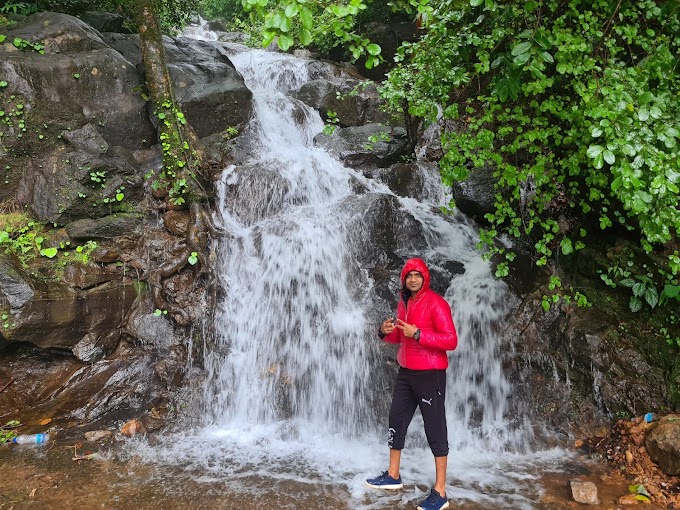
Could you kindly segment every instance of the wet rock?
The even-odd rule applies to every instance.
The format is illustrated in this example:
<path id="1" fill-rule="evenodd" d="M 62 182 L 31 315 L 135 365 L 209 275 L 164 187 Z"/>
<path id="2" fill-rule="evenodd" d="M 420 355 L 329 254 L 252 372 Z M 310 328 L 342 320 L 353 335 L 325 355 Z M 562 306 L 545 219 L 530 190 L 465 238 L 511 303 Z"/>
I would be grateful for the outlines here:
<path id="1" fill-rule="evenodd" d="M 103 268 L 99 265 L 91 264 L 71 263 L 64 268 L 63 281 L 72 287 L 82 289 L 88 289 L 106 282 L 122 275 L 107 268 Z"/>
<path id="2" fill-rule="evenodd" d="M 257 223 L 263 219 L 274 215 L 281 210 L 289 192 L 290 185 L 283 175 L 278 171 L 273 164 L 263 164 L 257 165 L 245 165 L 234 168 L 232 174 L 226 176 L 225 197 L 225 206 L 228 211 L 236 216 L 247 226 Z M 306 198 L 300 197 L 301 201 Z"/>
<path id="3" fill-rule="evenodd" d="M 80 341 L 71 348 L 74 355 L 81 361 L 91 363 L 102 359 L 114 351 L 121 337 L 120 329 L 102 334 L 96 332 L 88 333 L 80 339 Z"/>
<path id="4" fill-rule="evenodd" d="M 108 430 L 98 430 L 92 431 L 85 432 L 85 439 L 90 442 L 107 442 L 112 440 L 114 435 L 112 431 Z"/>
<path id="5" fill-rule="evenodd" d="M 132 419 L 124 424 L 121 428 L 120 431 L 121 434 L 126 437 L 132 437 L 138 434 L 146 432 L 144 426 L 140 420 L 136 419 Z"/>
<path id="6" fill-rule="evenodd" d="M 88 11 L 84 13 L 79 17 L 86 23 L 95 29 L 100 32 L 108 32 L 131 33 L 124 25 L 125 18 L 123 16 L 113 13 L 102 11 Z"/>
<path id="7" fill-rule="evenodd" d="M 175 96 L 188 120 L 201 138 L 223 131 L 232 126 L 240 130 L 250 118 L 252 111 L 252 92 L 246 87 L 242 77 L 234 67 L 222 45 L 212 41 L 200 41 L 182 37 L 176 38 L 164 37 L 165 53 L 169 72 L 174 85 Z M 141 70 L 142 66 L 138 35 L 104 34 L 103 39 Z"/>
<path id="8" fill-rule="evenodd" d="M 327 150 L 348 165 L 354 168 L 375 166 L 380 167 L 386 167 L 398 161 L 401 156 L 405 154 L 408 147 L 408 141 L 405 130 L 401 128 L 393 128 L 380 124 L 369 124 L 361 126 L 336 129 L 332 135 L 320 134 L 314 138 L 314 142 Z"/>
<path id="9" fill-rule="evenodd" d="M 166 421 L 164 419 L 156 417 L 150 415 L 146 415 L 139 420 L 142 428 L 142 432 L 148 433 L 149 432 L 155 432 L 161 429 L 166 425 Z"/>
<path id="10" fill-rule="evenodd" d="M 400 125 L 399 119 L 395 119 L 380 110 L 381 101 L 378 94 L 376 86 L 372 83 L 349 79 L 344 80 L 340 83 L 336 83 L 323 79 L 317 79 L 306 83 L 298 90 L 292 93 L 293 97 L 318 110 L 322 118 L 326 120 L 330 111 L 334 113 L 340 127 L 359 126 L 370 123 L 381 123 L 389 125 Z"/>
<path id="11" fill-rule="evenodd" d="M 455 181 L 452 186 L 453 196 L 457 207 L 465 214 L 476 219 L 478 222 L 485 223 L 484 215 L 495 211 L 496 193 L 494 186 L 498 179 L 493 174 L 495 169 L 489 168 L 474 168 L 470 170 L 469 177 L 464 181 Z"/>
<path id="12" fill-rule="evenodd" d="M 16 310 L 20 309 L 33 298 L 34 294 L 33 288 L 30 284 L 30 278 L 22 271 L 17 268 L 4 254 L 0 253 L 0 303 L 9 305 L 10 310 Z"/>
<path id="13" fill-rule="evenodd" d="M 647 433 L 644 442 L 648 452 L 652 460 L 657 463 L 663 472 L 668 475 L 680 475 L 680 416 L 671 416 L 662 420 Z"/>
<path id="14" fill-rule="evenodd" d="M 119 258 L 119 253 L 116 247 L 110 246 L 99 246 L 92 252 L 92 258 L 95 262 L 102 263 L 111 263 L 117 261 Z"/>
<path id="15" fill-rule="evenodd" d="M 47 284 L 35 290 L 32 296 L 20 306 L 10 310 L 10 319 L 3 333 L 6 342 L 28 342 L 43 348 L 56 348 L 72 350 L 90 361 L 110 353 L 118 342 L 123 320 L 137 293 L 133 285 L 128 282 L 109 282 L 87 290 L 75 291 L 62 284 Z"/>
<path id="16" fill-rule="evenodd" d="M 96 219 L 80 219 L 68 224 L 65 228 L 72 239 L 90 240 L 93 239 L 108 239 L 127 234 L 140 228 L 143 221 L 143 217 L 137 214 L 127 214 L 124 213 Z"/>
<path id="17" fill-rule="evenodd" d="M 437 203 L 442 195 L 441 180 L 438 166 L 435 164 L 416 162 L 411 163 L 397 163 L 386 168 L 381 168 L 368 171 L 369 176 L 383 182 L 396 194 L 403 197 L 408 197 L 415 198 L 421 201 L 431 200 L 432 202 Z"/>
<path id="18" fill-rule="evenodd" d="M 17 192 L 17 201 L 21 204 L 27 206 L 36 218 L 42 221 L 63 224 L 81 218 L 97 218 L 127 209 L 132 201 L 138 201 L 143 194 L 142 179 L 128 160 L 129 151 L 118 148 L 105 155 L 94 155 L 84 152 L 57 152 L 26 162 L 25 170 L 19 181 Z"/>
<path id="19" fill-rule="evenodd" d="M 92 124 L 89 123 L 81 128 L 73 130 L 67 130 L 63 132 L 63 136 L 73 147 L 79 151 L 98 156 L 102 155 L 108 151 L 109 146 L 103 137 Z"/>
<path id="20" fill-rule="evenodd" d="M 145 101 L 133 91 L 144 82 L 137 70 L 117 52 L 106 44 L 92 27 L 74 17 L 57 13 L 41 12 L 31 16 L 5 33 L 9 40 L 14 37 L 44 42 L 46 58 L 37 58 L 29 52 L 4 51 L 8 44 L 0 46 L 0 74 L 11 77 L 6 92 L 26 98 L 25 108 L 33 113 L 35 125 L 47 124 L 51 130 L 54 125 L 64 128 L 77 128 L 88 122 L 103 123 L 106 127 L 101 133 L 109 143 L 130 148 L 139 148 L 154 138 L 155 134 L 147 115 Z M 48 145 L 41 143 L 39 147 L 42 151 Z M 77 80 L 73 74 L 81 75 Z"/>
<path id="21" fill-rule="evenodd" d="M 575 480 L 570 482 L 570 487 L 574 501 L 584 504 L 599 505 L 598 493 L 596 485 L 592 482 Z"/>
<path id="22" fill-rule="evenodd" d="M 169 211 L 163 215 L 163 224 L 168 231 L 174 234 L 182 237 L 186 235 L 190 216 L 187 211 Z"/>

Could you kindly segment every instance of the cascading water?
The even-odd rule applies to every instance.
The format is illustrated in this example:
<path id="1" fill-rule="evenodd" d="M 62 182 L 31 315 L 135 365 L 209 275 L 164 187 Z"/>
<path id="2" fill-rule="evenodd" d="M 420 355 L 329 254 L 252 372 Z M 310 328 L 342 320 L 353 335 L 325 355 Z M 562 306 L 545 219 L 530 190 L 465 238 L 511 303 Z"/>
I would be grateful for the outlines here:
<path id="1" fill-rule="evenodd" d="M 225 298 L 219 303 L 216 315 L 216 341 L 204 359 L 208 373 L 205 395 L 207 424 L 191 442 L 191 449 L 174 443 L 152 454 L 159 461 L 183 462 L 222 477 L 271 476 L 303 482 L 345 485 L 355 508 L 394 508 L 420 497 L 433 480 L 434 468 L 418 413 L 411 426 L 402 463 L 402 475 L 412 488 L 397 496 L 368 493 L 362 480 L 387 468 L 386 413 L 374 413 L 370 403 L 390 401 L 376 328 L 390 310 L 376 310 L 375 284 L 357 260 L 363 210 L 358 196 L 394 196 L 386 186 L 346 167 L 312 142 L 324 126 L 317 112 L 285 94 L 307 82 L 308 61 L 281 54 L 230 46 L 234 63 L 254 95 L 254 117 L 249 128 L 251 139 L 248 158 L 225 171 L 220 186 L 220 211 L 218 222 L 226 233 L 219 242 L 218 271 Z M 544 466 L 565 454 L 557 450 L 530 454 L 531 428 L 525 418 L 507 409 L 511 389 L 500 364 L 503 346 L 492 328 L 507 313 L 504 285 L 495 279 L 475 248 L 478 239 L 474 230 L 461 216 L 443 217 L 437 210 L 448 200 L 441 192 L 437 175 L 423 171 L 430 178 L 428 202 L 398 197 L 399 204 L 418 224 L 426 243 L 415 253 L 403 253 L 403 257 L 419 256 L 436 266 L 451 260 L 463 265 L 465 272 L 454 277 L 444 295 L 451 304 L 460 339 L 448 370 L 447 409 L 450 448 L 448 496 L 469 508 L 534 508 L 532 500 L 540 490 L 528 484 L 537 463 Z"/>

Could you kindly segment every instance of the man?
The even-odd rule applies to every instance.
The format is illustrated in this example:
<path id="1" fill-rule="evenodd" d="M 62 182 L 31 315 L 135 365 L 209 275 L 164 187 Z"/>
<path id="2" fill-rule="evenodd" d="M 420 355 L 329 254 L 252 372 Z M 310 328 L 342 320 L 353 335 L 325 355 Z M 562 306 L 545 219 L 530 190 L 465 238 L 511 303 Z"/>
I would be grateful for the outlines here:
<path id="1" fill-rule="evenodd" d="M 401 450 L 404 446 L 407 429 L 418 406 L 423 417 L 426 436 L 431 450 L 435 458 L 436 478 L 434 487 L 427 499 L 418 506 L 418 510 L 440 510 L 450 506 L 445 494 L 448 445 L 445 406 L 446 372 L 448 365 L 447 351 L 456 349 L 458 339 L 449 304 L 439 295 L 430 289 L 430 275 L 428 267 L 422 259 L 414 258 L 407 261 L 401 273 L 402 289 L 395 322 L 393 318 L 386 319 L 380 326 L 379 336 L 389 343 L 400 343 L 397 359 L 400 366 L 395 384 L 389 418 L 388 444 L 390 448 L 389 469 L 378 477 L 366 480 L 368 486 L 381 489 L 401 489 L 403 485 L 400 475 Z"/>

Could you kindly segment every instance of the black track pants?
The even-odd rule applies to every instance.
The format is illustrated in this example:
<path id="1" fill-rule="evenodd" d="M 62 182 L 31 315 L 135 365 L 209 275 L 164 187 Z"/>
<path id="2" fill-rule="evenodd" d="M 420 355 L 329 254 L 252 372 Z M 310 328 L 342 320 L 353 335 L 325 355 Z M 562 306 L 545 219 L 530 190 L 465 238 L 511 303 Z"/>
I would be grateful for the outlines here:
<path id="1" fill-rule="evenodd" d="M 448 446 L 445 401 L 446 375 L 445 370 L 412 370 L 401 367 L 396 379 L 389 417 L 389 427 L 388 444 L 391 449 L 403 450 L 407 430 L 418 406 L 423 417 L 426 436 L 431 450 L 435 457 L 447 456 L 449 450 Z"/>

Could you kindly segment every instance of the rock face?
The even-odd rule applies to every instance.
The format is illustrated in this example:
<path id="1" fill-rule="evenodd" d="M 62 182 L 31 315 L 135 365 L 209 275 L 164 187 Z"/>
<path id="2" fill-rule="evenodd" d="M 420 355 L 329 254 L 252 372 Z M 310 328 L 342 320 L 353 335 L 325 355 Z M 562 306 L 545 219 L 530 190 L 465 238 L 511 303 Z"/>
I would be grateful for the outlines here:
<path id="1" fill-rule="evenodd" d="M 159 222 L 143 175 L 161 168 L 161 151 L 142 91 L 144 83 L 138 36 L 121 33 L 121 18 L 103 13 L 89 13 L 84 17 L 91 25 L 70 16 L 45 12 L 30 16 L 4 32 L 6 39 L 0 46 L 0 99 L 5 121 L 0 126 L 0 161 L 5 183 L 0 188 L 0 321 L 0 383 L 15 378 L 12 388 L 0 394 L 0 408 L 28 418 L 50 412 L 60 425 L 132 418 L 165 400 L 184 379 L 189 329 L 178 326 L 153 306 L 146 280 L 148 273 L 185 249 L 189 213 L 177 210 L 166 213 L 167 230 Z M 165 38 L 171 76 L 180 105 L 199 135 L 221 137 L 226 128 L 241 129 L 251 116 L 251 94 L 220 45 L 182 39 Z M 205 291 L 193 270 L 187 268 L 161 284 L 194 322 L 206 318 Z M 5 230 L 5 221 L 26 211 L 23 230 Z M 226 156 L 219 145 L 208 149 L 214 162 Z M 29 42 L 23 51 L 11 43 L 15 37 Z M 30 49 L 31 43 L 44 44 L 44 55 Z"/>

